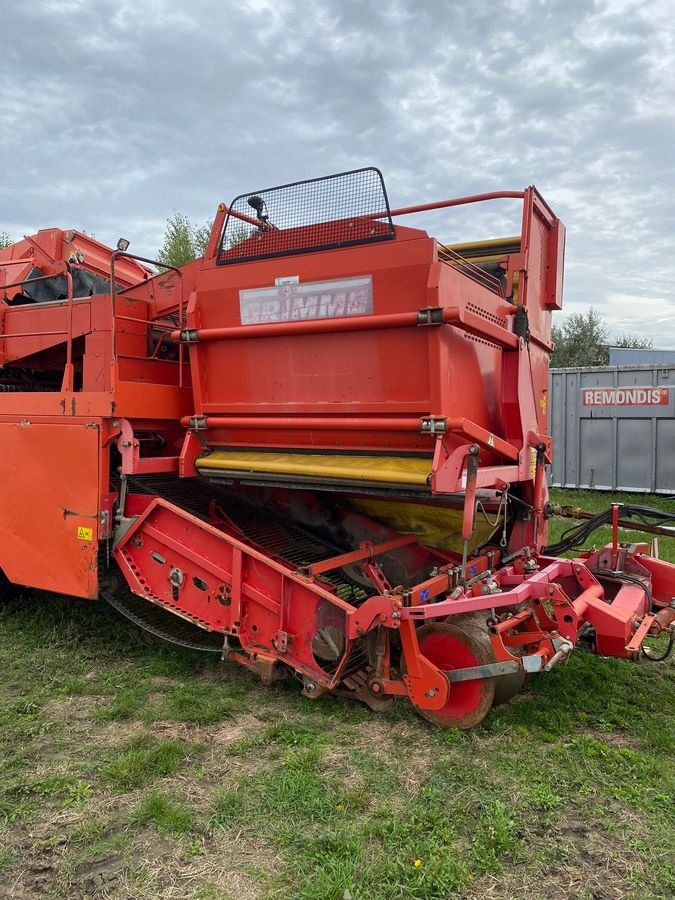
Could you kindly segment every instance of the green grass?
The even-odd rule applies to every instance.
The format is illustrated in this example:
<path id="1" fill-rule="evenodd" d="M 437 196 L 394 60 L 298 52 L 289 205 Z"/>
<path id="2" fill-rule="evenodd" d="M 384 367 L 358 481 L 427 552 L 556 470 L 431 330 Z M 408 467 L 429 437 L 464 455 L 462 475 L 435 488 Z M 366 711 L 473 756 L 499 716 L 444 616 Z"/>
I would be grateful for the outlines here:
<path id="1" fill-rule="evenodd" d="M 133 818 L 134 824 L 141 825 L 153 824 L 160 832 L 180 835 L 189 833 L 193 830 L 194 816 L 193 810 L 183 803 L 177 802 L 167 795 L 160 792 L 153 792 L 143 798 L 134 813 Z"/>
<path id="2" fill-rule="evenodd" d="M 174 896 L 206 900 L 243 896 L 308 900 L 400 900 L 539 896 L 667 898 L 675 892 L 675 670 L 673 663 L 654 665 L 573 654 L 569 664 L 530 681 L 515 702 L 498 708 L 473 733 L 440 732 L 423 721 L 402 701 L 382 715 L 338 697 L 301 698 L 294 683 L 265 688 L 243 669 L 162 644 L 141 633 L 103 605 L 29 594 L 0 610 L 0 896 L 48 896 L 60 900 L 97 896 L 158 898 Z M 612 502 L 608 494 L 554 491 L 553 501 L 598 510 Z M 661 556 L 675 561 L 675 540 L 660 539 Z M 640 496 L 631 500 L 667 508 L 668 500 Z M 572 522 L 552 520 L 551 541 Z M 609 529 L 595 537 L 599 546 L 609 540 Z"/>
<path id="3" fill-rule="evenodd" d="M 588 512 L 595 513 L 608 509 L 612 503 L 630 503 L 657 508 L 675 513 L 675 500 L 670 500 L 660 495 L 653 495 L 618 493 L 614 494 L 606 492 L 587 490 L 573 490 L 553 489 L 551 499 L 552 503 L 564 506 L 579 507 Z M 564 531 L 576 524 L 578 520 L 556 517 L 549 522 L 549 544 L 557 542 Z M 675 537 L 658 536 L 659 557 L 675 563 Z M 640 532 L 627 529 L 620 529 L 620 541 L 650 543 L 654 536 Z M 612 536 L 611 526 L 604 526 L 596 531 L 592 538 L 592 544 L 601 547 L 611 542 Z"/>
<path id="4" fill-rule="evenodd" d="M 174 774 L 188 758 L 188 749 L 184 743 L 176 740 L 158 740 L 147 735 L 143 735 L 112 755 L 112 759 L 102 768 L 101 777 L 117 791 L 126 792 L 149 784 L 161 777 Z"/>

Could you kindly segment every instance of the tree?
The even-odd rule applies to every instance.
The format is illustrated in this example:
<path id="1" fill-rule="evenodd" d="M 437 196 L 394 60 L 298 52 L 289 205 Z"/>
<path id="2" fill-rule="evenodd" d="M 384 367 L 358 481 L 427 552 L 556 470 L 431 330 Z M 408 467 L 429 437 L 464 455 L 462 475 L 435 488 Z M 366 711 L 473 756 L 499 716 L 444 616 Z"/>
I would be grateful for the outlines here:
<path id="1" fill-rule="evenodd" d="M 0 249 L 2 249 L 10 246 L 13 242 L 7 232 L 0 232 Z"/>
<path id="2" fill-rule="evenodd" d="M 187 216 L 176 211 L 168 220 L 162 247 L 157 256 L 158 261 L 164 264 L 178 267 L 204 255 L 212 227 L 212 221 L 208 220 L 202 225 L 195 226 Z M 232 247 L 249 237 L 250 230 L 243 223 L 227 229 L 226 247 Z"/>
<path id="3" fill-rule="evenodd" d="M 186 215 L 176 211 L 168 220 L 162 247 L 157 254 L 158 261 L 164 264 L 179 267 L 204 254 L 211 228 L 211 222 L 207 221 L 203 225 L 195 226 Z"/>
<path id="4" fill-rule="evenodd" d="M 611 346 L 620 348 L 637 349 L 652 349 L 653 343 L 651 339 L 628 335 L 622 335 L 613 342 Z"/>
<path id="5" fill-rule="evenodd" d="M 555 345 L 551 360 L 551 367 L 582 367 L 607 365 L 609 360 L 608 346 L 613 346 L 648 349 L 652 347 L 651 339 L 625 335 L 620 337 L 616 341 L 610 342 L 609 328 L 604 320 L 594 308 L 590 308 L 587 313 L 575 313 L 564 319 L 560 325 L 554 324 L 552 328 L 552 339 Z"/>

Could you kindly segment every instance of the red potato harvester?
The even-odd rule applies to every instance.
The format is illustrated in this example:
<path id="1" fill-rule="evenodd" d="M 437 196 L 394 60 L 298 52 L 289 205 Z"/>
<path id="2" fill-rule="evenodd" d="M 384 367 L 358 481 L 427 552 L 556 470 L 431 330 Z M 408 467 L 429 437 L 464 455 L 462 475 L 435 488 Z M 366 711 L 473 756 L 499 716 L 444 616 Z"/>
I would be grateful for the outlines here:
<path id="1" fill-rule="evenodd" d="M 520 689 L 529 673 L 548 672 L 579 646 L 604 655 L 638 659 L 646 636 L 673 631 L 675 567 L 649 555 L 647 545 L 620 545 L 618 507 L 570 529 L 556 547 L 546 547 L 550 508 L 545 473 L 552 451 L 546 411 L 551 312 L 561 308 L 564 228 L 534 187 L 391 210 L 380 171 L 371 168 L 242 195 L 218 209 L 204 258 L 155 274 L 121 242 L 115 252 L 77 231 L 44 230 L 0 252 L 0 451 L 4 465 L 0 498 L 0 558 L 4 590 L 23 585 L 91 599 L 103 597 L 133 621 L 168 640 L 238 661 L 270 682 L 295 673 L 309 698 L 334 690 L 379 709 L 401 695 L 432 723 L 469 728 Z M 404 215 L 496 200 L 520 201 L 523 227 L 517 236 L 450 247 L 395 220 Z M 615 525 L 613 545 L 562 559 L 610 517 Z M 623 519 L 639 518 L 644 529 L 663 533 L 668 514 L 643 507 L 623 507 Z"/>

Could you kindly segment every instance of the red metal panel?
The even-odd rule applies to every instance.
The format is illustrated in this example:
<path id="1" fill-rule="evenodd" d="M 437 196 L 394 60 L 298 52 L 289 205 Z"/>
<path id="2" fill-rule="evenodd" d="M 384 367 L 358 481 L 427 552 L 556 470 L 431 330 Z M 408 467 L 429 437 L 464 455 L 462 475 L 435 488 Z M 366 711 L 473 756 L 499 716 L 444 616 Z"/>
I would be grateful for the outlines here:
<path id="1" fill-rule="evenodd" d="M 312 653 L 312 641 L 318 629 L 335 623 L 342 634 L 347 632 L 346 621 L 353 608 L 313 580 L 304 577 L 224 532 L 194 517 L 166 501 L 155 498 L 146 507 L 115 548 L 115 555 L 132 589 L 138 594 L 203 627 L 236 636 L 248 652 L 256 656 L 276 657 L 325 683 L 332 683 L 336 678 L 320 669 Z M 276 651 L 276 635 L 282 631 L 288 636 L 288 646 L 281 652 Z"/>
<path id="2" fill-rule="evenodd" d="M 82 424 L 44 424 L 27 420 L 0 423 L 0 457 L 3 462 L 0 492 L 0 565 L 9 579 L 15 583 L 81 597 L 95 597 L 97 593 L 97 568 L 100 486 L 100 423 L 94 421 Z"/>

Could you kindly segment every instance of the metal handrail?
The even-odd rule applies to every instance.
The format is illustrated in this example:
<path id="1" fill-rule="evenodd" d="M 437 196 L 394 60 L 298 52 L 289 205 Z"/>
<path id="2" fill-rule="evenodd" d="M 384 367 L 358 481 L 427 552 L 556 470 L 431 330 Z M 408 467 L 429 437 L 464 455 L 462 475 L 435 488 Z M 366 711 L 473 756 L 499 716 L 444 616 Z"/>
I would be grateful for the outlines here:
<path id="1" fill-rule="evenodd" d="M 179 268 L 148 258 L 117 249 L 110 256 L 110 289 L 112 308 L 112 334 L 113 354 L 116 358 L 116 330 L 115 326 L 116 314 L 116 295 L 114 278 L 115 262 L 117 258 L 123 257 L 132 259 L 175 272 L 181 280 L 181 289 L 182 287 L 183 273 Z M 179 347 L 179 387 L 183 387 L 183 377 L 184 353 L 182 343 Z M 179 326 L 183 328 L 183 293 L 182 288 L 179 292 Z"/>
<path id="2" fill-rule="evenodd" d="M 479 202 L 500 199 L 524 199 L 525 195 L 525 191 L 498 191 L 481 194 L 473 195 L 442 201 L 439 201 L 407 207 L 404 207 L 392 210 L 369 215 L 369 218 L 377 219 L 387 216 L 395 217 L 422 212 Z"/>

